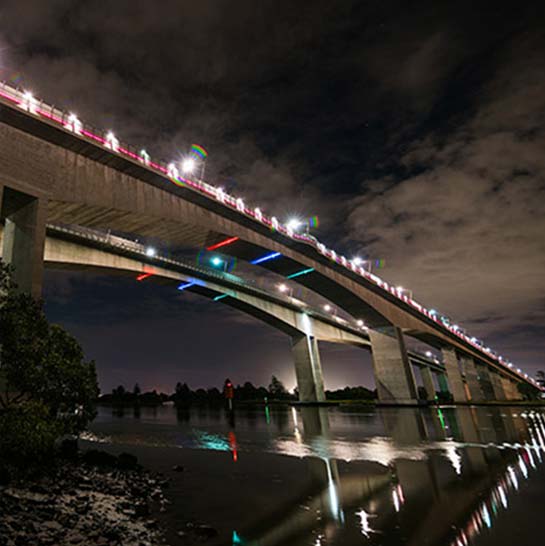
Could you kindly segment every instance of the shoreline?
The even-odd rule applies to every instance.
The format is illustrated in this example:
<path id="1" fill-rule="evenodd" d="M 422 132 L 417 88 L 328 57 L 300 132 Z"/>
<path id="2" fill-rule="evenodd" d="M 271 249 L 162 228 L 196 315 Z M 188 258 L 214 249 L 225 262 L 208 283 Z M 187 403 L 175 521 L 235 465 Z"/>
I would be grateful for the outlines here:
<path id="1" fill-rule="evenodd" d="M 73 545 L 112 546 L 116 545 L 139 546 L 166 544 L 163 531 L 158 524 L 157 515 L 164 510 L 167 502 L 162 491 L 168 484 L 161 476 L 150 471 L 138 464 L 136 457 L 124 450 L 116 457 L 95 447 L 55 459 L 52 468 L 37 478 L 18 481 L 14 480 L 0 487 L 0 543 L 4 546 L 35 545 L 54 546 Z"/>

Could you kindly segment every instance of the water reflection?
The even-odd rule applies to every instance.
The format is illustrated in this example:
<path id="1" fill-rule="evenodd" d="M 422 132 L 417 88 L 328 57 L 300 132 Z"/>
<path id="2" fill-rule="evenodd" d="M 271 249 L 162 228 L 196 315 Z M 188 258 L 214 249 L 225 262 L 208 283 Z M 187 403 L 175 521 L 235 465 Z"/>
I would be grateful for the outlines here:
<path id="1" fill-rule="evenodd" d="M 201 408 L 173 421 L 167 409 L 159 409 L 155 421 L 143 410 L 139 425 L 140 440 L 149 444 L 157 440 L 158 419 L 165 427 L 161 434 L 163 444 L 228 452 L 234 466 L 251 459 L 256 452 L 289 456 L 298 461 L 298 476 L 282 499 L 271 496 L 254 521 L 231 527 L 229 543 L 249 546 L 300 545 L 404 544 L 412 546 L 477 546 L 479 541 L 494 537 L 494 544 L 507 544 L 514 537 L 504 533 L 494 535 L 496 523 L 506 520 L 516 498 L 525 499 L 525 484 L 534 479 L 544 482 L 545 416 L 541 411 L 512 408 L 462 408 L 333 410 L 322 408 L 291 408 L 266 405 L 211 415 Z M 115 428 L 115 422 L 104 417 L 96 426 L 97 431 L 120 441 L 134 440 L 139 434 Z M 263 482 L 278 469 L 273 466 L 261 469 Z M 237 522 L 236 502 L 229 506 L 229 520 Z M 543 487 L 537 502 L 545 502 Z"/>

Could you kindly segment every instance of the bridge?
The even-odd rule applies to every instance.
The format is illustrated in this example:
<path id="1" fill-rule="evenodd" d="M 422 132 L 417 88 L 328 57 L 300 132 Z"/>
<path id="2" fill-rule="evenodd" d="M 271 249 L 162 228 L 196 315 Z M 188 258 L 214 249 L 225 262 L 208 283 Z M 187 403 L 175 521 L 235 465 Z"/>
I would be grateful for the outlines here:
<path id="1" fill-rule="evenodd" d="M 40 295 L 48 224 L 84 227 L 159 239 L 165 244 L 214 249 L 280 275 L 326 298 L 359 322 L 365 323 L 373 356 L 373 368 L 379 399 L 386 403 L 412 404 L 417 402 L 416 383 L 406 344 L 406 338 L 413 338 L 441 351 L 446 380 L 455 402 L 466 403 L 488 399 L 511 400 L 519 397 L 517 385 L 524 384 L 537 391 L 541 388 L 532 378 L 434 311 L 425 307 L 351 260 L 328 248 L 311 235 L 298 232 L 257 208 L 249 207 L 241 197 L 236 198 L 203 181 L 182 176 L 176 163 L 153 162 L 148 153 L 123 144 L 110 132 L 103 132 L 81 122 L 78 118 L 39 101 L 30 94 L 2 85 L 0 91 L 0 199 L 4 231 L 2 257 L 13 266 L 18 287 L 35 295 Z M 308 360 L 307 376 L 313 388 L 299 388 L 303 401 L 323 401 L 323 381 L 316 365 L 318 358 L 317 338 L 312 331 L 299 328 L 293 346 L 295 357 Z M 238 298 L 231 298 L 231 305 L 249 305 Z M 300 320 L 309 317 L 303 309 Z"/>
<path id="2" fill-rule="evenodd" d="M 240 310 L 260 320 L 290 336 L 301 402 L 325 401 L 320 356 L 318 348 L 319 341 L 352 345 L 370 350 L 371 343 L 367 327 L 350 322 L 341 317 L 325 313 L 288 294 L 280 292 L 269 281 L 270 287 L 260 286 L 254 281 L 249 282 L 233 274 L 185 261 L 155 254 L 150 258 L 146 246 L 120 237 L 82 228 L 47 225 L 44 249 L 44 263 L 47 268 L 74 269 L 93 269 L 127 275 L 141 282 L 168 282 L 176 289 L 194 293 Z M 427 400 L 433 400 L 436 396 L 435 382 L 446 391 L 445 369 L 443 365 L 432 357 L 413 351 L 407 351 L 410 365 L 419 368 L 423 378 Z M 0 249 L 2 248 L 3 230 L 0 230 Z M 434 383 L 433 374 L 438 378 Z"/>

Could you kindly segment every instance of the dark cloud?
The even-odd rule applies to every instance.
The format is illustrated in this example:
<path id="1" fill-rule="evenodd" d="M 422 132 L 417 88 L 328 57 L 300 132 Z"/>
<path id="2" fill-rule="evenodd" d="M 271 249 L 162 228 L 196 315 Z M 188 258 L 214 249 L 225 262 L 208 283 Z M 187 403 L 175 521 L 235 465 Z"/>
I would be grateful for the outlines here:
<path id="1" fill-rule="evenodd" d="M 481 335 L 488 335 L 510 357 L 520 356 L 529 364 L 545 351 L 537 331 L 527 330 L 538 353 L 529 355 L 517 328 L 545 323 L 542 301 L 544 260 L 543 162 L 544 122 L 542 7 L 522 4 L 501 6 L 496 2 L 355 2 L 219 1 L 198 3 L 178 0 L 100 2 L 5 0 L 0 7 L 0 67 L 2 78 L 32 89 L 39 97 L 69 110 L 162 158 L 176 158 L 197 141 L 210 151 L 206 176 L 278 217 L 319 215 L 322 221 L 318 236 L 345 253 L 360 252 L 386 260 L 385 278 L 413 288 L 418 299 L 453 316 Z M 176 298 L 150 293 L 125 315 L 118 315 L 119 305 L 135 296 L 116 281 L 114 295 L 104 280 L 80 281 L 48 276 L 53 315 L 78 327 L 90 347 L 101 346 L 100 320 L 114 330 L 120 326 L 101 313 L 101 308 L 120 321 L 142 320 L 131 329 L 138 332 L 151 312 L 157 333 L 178 311 Z M 184 311 L 184 319 L 194 323 L 216 311 L 196 303 L 195 312 Z M 72 298 L 87 298 L 94 312 L 82 315 Z M 91 304 L 101 292 L 111 295 L 111 303 Z M 251 355 L 238 354 L 241 367 L 260 351 L 255 346 Z M 236 314 L 230 314 L 223 324 L 232 322 Z"/>
<path id="2" fill-rule="evenodd" d="M 408 170 L 420 173 L 394 182 L 389 178 L 365 181 L 362 187 L 363 195 L 357 198 L 349 220 L 351 237 L 356 238 L 372 253 L 380 254 L 390 264 L 384 276 L 392 282 L 412 287 L 417 298 L 452 315 L 478 334 L 498 338 L 499 347 L 512 354 L 517 352 L 510 341 L 510 332 L 545 323 L 545 314 L 540 296 L 545 288 L 545 160 L 542 152 L 545 145 L 545 96 L 543 92 L 545 80 L 541 66 L 545 43 L 534 35 L 510 44 L 494 77 L 484 86 L 476 99 L 473 115 L 447 133 L 431 132 L 412 144 L 399 161 Z M 538 344 L 536 355 L 544 351 L 542 338 L 536 336 L 533 341 Z"/>

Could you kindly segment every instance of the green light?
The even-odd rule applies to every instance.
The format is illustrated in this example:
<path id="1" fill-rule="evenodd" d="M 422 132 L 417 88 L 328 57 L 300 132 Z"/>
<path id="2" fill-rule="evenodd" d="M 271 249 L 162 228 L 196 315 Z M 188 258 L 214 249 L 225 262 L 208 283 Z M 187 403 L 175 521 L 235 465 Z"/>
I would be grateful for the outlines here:
<path id="1" fill-rule="evenodd" d="M 269 426 L 270 422 L 270 414 L 268 405 L 265 405 L 265 410 L 266 422 Z"/>
<path id="2" fill-rule="evenodd" d="M 227 294 L 222 294 L 213 298 L 214 301 L 218 301 L 222 299 L 227 297 L 229 295 Z"/>
<path id="3" fill-rule="evenodd" d="M 238 534 L 235 530 L 233 530 L 232 545 L 235 546 L 239 545 L 243 545 L 246 543 L 245 542 Z"/>
<path id="4" fill-rule="evenodd" d="M 287 276 L 286 278 L 288 279 L 292 279 L 296 277 L 310 273 L 314 271 L 314 268 L 309 268 L 292 274 Z"/>
<path id="5" fill-rule="evenodd" d="M 446 430 L 446 428 L 442 411 L 438 408 L 437 410 L 440 422 L 443 429 Z"/>
<path id="6" fill-rule="evenodd" d="M 215 266 L 220 266 L 223 262 L 224 261 L 220 258 L 216 256 L 217 257 L 212 258 L 211 263 Z"/>

